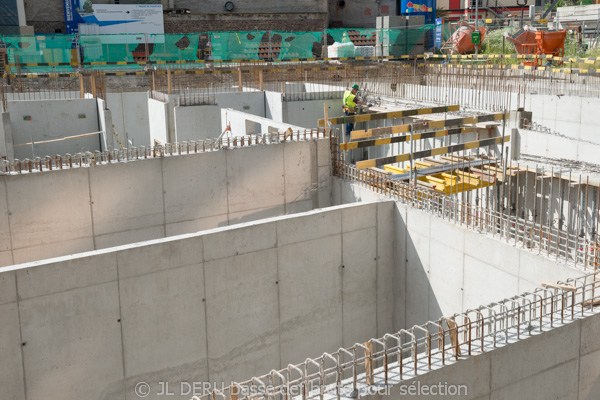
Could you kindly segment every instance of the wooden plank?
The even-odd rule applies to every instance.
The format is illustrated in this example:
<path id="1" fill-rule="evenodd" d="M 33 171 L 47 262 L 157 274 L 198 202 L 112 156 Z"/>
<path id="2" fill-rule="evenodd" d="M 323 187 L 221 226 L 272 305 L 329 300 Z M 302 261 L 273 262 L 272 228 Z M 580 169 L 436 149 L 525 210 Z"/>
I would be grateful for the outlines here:
<path id="1" fill-rule="evenodd" d="M 542 287 L 547 288 L 558 288 L 564 291 L 571 292 L 576 292 L 577 288 L 573 286 L 563 284 L 542 282 Z"/>

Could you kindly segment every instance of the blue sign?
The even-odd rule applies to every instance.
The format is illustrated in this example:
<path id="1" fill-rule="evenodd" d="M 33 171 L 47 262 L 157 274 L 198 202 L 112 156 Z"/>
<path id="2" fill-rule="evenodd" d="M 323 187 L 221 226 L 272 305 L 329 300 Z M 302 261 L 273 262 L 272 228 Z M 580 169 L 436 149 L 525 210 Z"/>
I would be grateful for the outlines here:
<path id="1" fill-rule="evenodd" d="M 440 49 L 442 45 L 443 37 L 443 18 L 436 18 L 435 21 L 435 32 L 434 43 L 436 48 Z"/>
<path id="2" fill-rule="evenodd" d="M 65 17 L 66 31 L 67 34 L 78 34 L 78 27 L 80 23 L 84 23 L 84 21 L 79 12 L 84 12 L 85 9 L 89 9 L 89 12 L 93 13 L 92 8 L 92 4 L 91 0 L 63 0 Z"/>

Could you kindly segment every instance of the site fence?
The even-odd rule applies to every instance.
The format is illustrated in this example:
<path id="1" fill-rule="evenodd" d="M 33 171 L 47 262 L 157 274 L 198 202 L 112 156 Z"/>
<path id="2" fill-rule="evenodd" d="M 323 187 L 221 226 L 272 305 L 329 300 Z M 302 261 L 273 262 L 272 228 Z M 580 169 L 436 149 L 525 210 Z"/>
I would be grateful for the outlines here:
<path id="1" fill-rule="evenodd" d="M 280 61 L 300 59 L 315 59 L 347 57 L 399 56 L 409 54 L 420 54 L 434 46 L 434 33 L 437 29 L 446 40 L 450 35 L 449 24 L 388 29 L 340 28 L 318 32 L 254 31 L 224 32 L 209 32 L 178 34 L 49 35 L 23 36 L 4 36 L 0 38 L 0 45 L 6 48 L 9 64 L 19 68 L 19 72 L 68 72 L 83 66 L 90 68 L 101 68 L 138 69 L 149 63 L 174 63 L 194 65 L 217 61 L 246 60 Z"/>

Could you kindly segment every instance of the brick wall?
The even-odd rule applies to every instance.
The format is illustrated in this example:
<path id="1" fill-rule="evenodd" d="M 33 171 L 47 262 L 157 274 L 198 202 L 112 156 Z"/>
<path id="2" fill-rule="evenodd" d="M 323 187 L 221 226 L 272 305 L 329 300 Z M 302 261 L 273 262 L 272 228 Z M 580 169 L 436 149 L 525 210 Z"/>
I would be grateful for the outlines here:
<path id="1" fill-rule="evenodd" d="M 327 28 L 327 13 L 283 14 L 253 14 L 185 14 L 165 15 L 165 33 L 188 33 L 214 31 L 241 31 L 264 30 L 301 31 L 321 31 Z"/>

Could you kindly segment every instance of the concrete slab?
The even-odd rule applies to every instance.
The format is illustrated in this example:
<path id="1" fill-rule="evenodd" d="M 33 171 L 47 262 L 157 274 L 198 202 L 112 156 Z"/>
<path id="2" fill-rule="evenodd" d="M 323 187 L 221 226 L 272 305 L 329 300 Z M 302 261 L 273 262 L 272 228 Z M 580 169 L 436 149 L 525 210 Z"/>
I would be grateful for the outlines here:
<path id="1" fill-rule="evenodd" d="M 197 265 L 203 263 L 203 237 L 199 236 L 185 239 L 171 240 L 160 243 L 154 243 L 150 245 L 137 246 L 117 252 L 117 260 L 119 272 L 119 278 L 124 279 L 145 274 L 192 265 Z"/>
<path id="2" fill-rule="evenodd" d="M 502 351 L 492 352 L 491 387 L 492 392 L 506 387 L 507 393 L 516 394 L 517 382 L 529 377 L 533 377 L 552 366 L 562 364 L 578 356 L 579 350 L 580 325 L 573 323 L 544 333 L 544 334 L 523 339 L 506 347 Z M 548 380 L 548 383 L 556 381 L 566 386 L 568 381 L 577 384 L 576 367 L 571 367 L 575 373 L 575 376 L 567 375 L 565 369 L 565 375 Z M 531 388 L 542 390 L 538 385 L 533 385 L 534 381 L 530 381 Z M 526 385 L 517 385 L 522 390 L 526 390 Z M 553 396 L 542 395 L 536 398 L 548 398 Z M 526 361 L 519 355 L 528 354 Z M 498 396 L 497 398 L 512 398 L 510 397 Z M 544 393 L 551 393 L 544 388 Z M 555 398 L 566 398 L 561 395 Z M 572 392 L 576 393 L 576 389 L 572 388 Z M 523 362 L 514 362 L 518 359 Z"/>
<path id="3" fill-rule="evenodd" d="M 123 163 L 99 166 L 89 169 L 91 189 L 93 219 L 94 223 L 94 232 L 96 236 L 164 225 L 165 221 L 164 216 L 163 189 L 162 184 L 161 159 L 153 159 L 140 162 Z"/>
<path id="4" fill-rule="evenodd" d="M 463 280 L 464 254 L 462 250 L 456 250 L 449 247 L 438 242 L 430 242 L 430 268 L 429 279 L 432 291 L 432 297 L 429 303 L 429 318 L 434 319 L 443 315 L 451 315 L 459 310 L 463 310 L 462 298 L 464 289 Z"/>
<path id="5" fill-rule="evenodd" d="M 75 259 L 44 264 L 16 271 L 18 286 L 19 299 L 25 299 L 57 293 L 73 289 L 96 285 L 117 280 L 117 256 L 113 253 L 108 253 L 75 258 Z"/>
<path id="6" fill-rule="evenodd" d="M 259 208 L 275 207 L 284 204 L 285 199 L 284 192 L 283 158 L 284 146 L 259 146 L 246 148 L 225 152 L 227 157 L 228 201 L 230 213 L 239 212 Z"/>
<path id="7" fill-rule="evenodd" d="M 343 346 L 349 347 L 358 342 L 363 342 L 377 336 L 377 268 L 376 253 L 377 247 L 376 238 L 377 234 L 376 229 L 373 227 L 343 234 L 343 291 L 342 295 L 343 303 Z"/>
<path id="8" fill-rule="evenodd" d="M 6 272 L 0 272 L 0 304 L 15 302 L 17 299 L 16 290 L 15 271 L 8 271 Z"/>
<path id="9" fill-rule="evenodd" d="M 207 355 L 206 344 L 206 321 L 203 301 L 204 291 L 203 267 L 201 263 L 179 268 L 171 269 L 120 280 L 120 294 L 123 334 L 124 358 L 126 376 L 130 377 L 205 360 Z"/>
<path id="10" fill-rule="evenodd" d="M 341 224 L 342 210 L 329 210 L 324 212 L 316 211 L 307 215 L 301 219 L 284 219 L 277 221 L 277 238 L 279 246 L 335 235 L 341 232 L 342 222 Z"/>
<path id="11" fill-rule="evenodd" d="M 247 254 L 211 261 L 205 263 L 208 351 L 211 380 L 218 382 L 241 381 L 280 367 L 279 346 L 279 309 L 277 275 L 277 250 L 273 248 Z"/>
<path id="12" fill-rule="evenodd" d="M 342 208 L 342 232 L 345 233 L 377 226 L 377 203 L 372 203 L 368 204 L 363 204 L 357 207 Z"/>
<path id="13" fill-rule="evenodd" d="M 267 223 L 260 223 L 222 231 L 209 234 L 203 237 L 205 247 L 204 254 L 204 260 L 209 261 L 258 251 L 268 249 L 275 248 L 277 244 L 277 227 L 276 222 L 269 222 Z"/>
<path id="14" fill-rule="evenodd" d="M 281 342 L 281 365 L 301 362 L 308 357 L 315 357 L 327 351 L 333 351 L 342 346 L 342 287 L 341 256 L 342 244 L 341 235 L 336 235 L 279 247 L 279 267 Z M 300 269 L 298 260 L 302 260 Z"/>
<path id="15" fill-rule="evenodd" d="M 291 142 L 284 144 L 284 156 L 283 160 L 284 168 L 285 198 L 285 203 L 289 203 L 311 199 L 316 189 L 315 184 L 317 173 L 315 162 L 316 156 L 314 143 L 310 142 Z"/>
<path id="16" fill-rule="evenodd" d="M 2 397 L 8 399 L 25 400 L 25 388 L 23 380 L 23 368 L 21 350 L 20 325 L 18 311 L 16 302 L 7 304 L 0 305 L 0 387 L 2 387 Z"/>
<path id="17" fill-rule="evenodd" d="M 600 372 L 597 367 L 600 363 L 600 351 L 597 351 L 581 356 L 579 366 L 578 399 L 582 400 L 587 399 L 595 399 L 600 398 Z"/>
<path id="18" fill-rule="evenodd" d="M 497 390 L 492 391 L 490 399 L 495 400 L 532 399 L 546 399 L 577 400 L 578 396 L 577 386 L 578 376 L 578 360 L 571 361 L 535 375 L 518 381 L 516 380 L 509 385 Z M 495 372 L 494 362 L 492 358 L 492 368 Z M 492 382 L 494 378 L 494 372 L 492 372 Z"/>
<path id="19" fill-rule="evenodd" d="M 92 223 L 90 213 L 90 199 L 87 169 L 72 169 L 24 176 L 6 176 L 5 180 L 9 209 L 11 213 L 10 219 L 13 249 L 20 249 L 49 244 L 55 242 L 92 237 Z M 50 206 L 53 212 L 46 212 Z"/>
<path id="20" fill-rule="evenodd" d="M 228 213 L 227 199 L 226 158 L 226 152 L 219 151 L 206 153 L 164 158 L 162 167 L 165 211 L 165 219 L 167 224 L 178 222 L 198 219 Z"/>
<path id="21" fill-rule="evenodd" d="M 467 253 L 464 259 L 464 281 L 463 302 L 462 309 L 476 308 L 483 304 L 488 304 L 504 298 L 509 298 L 520 293 L 518 285 L 519 281 L 517 276 L 511 275 L 486 263 L 472 257 Z"/>
<path id="22" fill-rule="evenodd" d="M 42 400 L 50 398 L 58 398 L 66 400 L 78 400 L 84 398 L 97 398 L 98 394 L 112 391 L 115 387 L 122 388 L 123 368 L 120 319 L 118 299 L 118 286 L 116 282 L 101 284 L 21 301 L 19 306 L 21 320 L 22 340 L 27 343 L 23 350 L 28 400 Z"/>
<path id="23" fill-rule="evenodd" d="M 219 215 L 193 220 L 167 224 L 166 227 L 166 237 L 202 231 L 219 227 L 223 227 L 228 225 L 228 215 L 226 214 Z"/>
<path id="24" fill-rule="evenodd" d="M 515 276 L 519 276 L 519 249 L 511 245 L 493 238 L 468 230 L 464 230 L 465 236 L 465 254 L 480 261 L 493 266 L 507 273 Z"/>
<path id="25" fill-rule="evenodd" d="M 141 242 L 165 237 L 164 230 L 164 225 L 160 225 L 158 226 L 142 228 L 134 230 L 129 230 L 107 234 L 101 235 L 95 237 L 95 244 L 97 249 L 100 249 L 119 246 L 125 244 Z"/>
<path id="26" fill-rule="evenodd" d="M 94 240 L 91 236 L 72 240 L 50 243 L 24 248 L 12 250 L 14 264 L 17 264 L 45 259 L 71 254 L 74 254 L 94 250 Z"/>
<path id="27" fill-rule="evenodd" d="M 0 179 L 0 252 L 6 251 L 12 248 L 10 231 L 9 220 L 9 210 L 7 202 L 7 198 L 6 189 L 5 179 Z"/>

